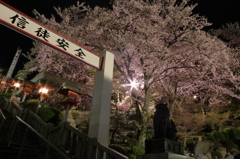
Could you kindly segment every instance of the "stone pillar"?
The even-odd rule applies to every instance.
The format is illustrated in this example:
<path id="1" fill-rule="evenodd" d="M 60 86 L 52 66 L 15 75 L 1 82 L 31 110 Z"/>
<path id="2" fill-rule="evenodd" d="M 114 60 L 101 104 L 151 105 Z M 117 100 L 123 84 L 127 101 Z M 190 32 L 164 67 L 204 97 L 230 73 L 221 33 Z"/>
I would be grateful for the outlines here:
<path id="1" fill-rule="evenodd" d="M 89 131 L 88 133 L 89 137 L 98 139 L 96 140 L 107 147 L 108 145 L 110 118 L 110 109 L 111 101 L 112 81 L 113 73 L 114 59 L 114 55 L 111 53 L 106 51 L 102 54 L 104 58 L 102 69 L 103 70 L 97 70 L 96 73 L 94 87 L 93 94 L 92 107 L 90 116 Z"/>

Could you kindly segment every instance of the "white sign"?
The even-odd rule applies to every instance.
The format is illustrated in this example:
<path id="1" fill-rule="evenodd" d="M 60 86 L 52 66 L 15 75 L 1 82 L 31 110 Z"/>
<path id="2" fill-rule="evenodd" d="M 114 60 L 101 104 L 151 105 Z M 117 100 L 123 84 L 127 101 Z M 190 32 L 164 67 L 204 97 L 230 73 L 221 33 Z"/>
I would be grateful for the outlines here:
<path id="1" fill-rule="evenodd" d="M 102 56 L 92 51 L 62 35 L 42 24 L 24 14 L 10 6 L 2 1 L 0 1 L 0 23 L 25 35 L 29 36 L 29 37 L 44 43 L 68 55 L 89 65 L 95 68 L 100 69 L 101 69 L 102 62 L 103 58 Z"/>

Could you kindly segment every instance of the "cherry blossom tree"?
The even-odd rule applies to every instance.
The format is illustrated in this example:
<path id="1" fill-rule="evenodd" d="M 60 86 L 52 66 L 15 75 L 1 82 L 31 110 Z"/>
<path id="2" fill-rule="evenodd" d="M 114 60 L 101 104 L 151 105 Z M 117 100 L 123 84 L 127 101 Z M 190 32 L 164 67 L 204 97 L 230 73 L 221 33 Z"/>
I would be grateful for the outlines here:
<path id="1" fill-rule="evenodd" d="M 212 34 L 217 36 L 226 42 L 227 42 L 230 47 L 239 47 L 240 45 L 240 38 L 239 40 L 240 32 L 240 27 L 238 22 L 234 22 L 236 23 L 228 23 L 224 25 L 219 29 L 214 29 L 210 30 L 210 34 L 211 32 Z"/>
<path id="2" fill-rule="evenodd" d="M 240 72 L 239 70 L 240 66 L 240 46 L 240 38 L 239 40 L 240 32 L 240 27 L 238 22 L 234 23 L 228 23 L 222 26 L 222 28 L 213 30 L 210 30 L 210 33 L 216 36 L 226 42 L 228 46 L 232 49 L 230 53 L 231 62 L 230 67 L 234 74 L 239 76 Z"/>
<path id="3" fill-rule="evenodd" d="M 222 80 L 231 79 L 234 77 L 229 68 L 229 48 L 220 40 L 201 30 L 204 27 L 210 25 L 204 17 L 191 13 L 197 5 L 190 4 L 188 0 L 184 0 L 180 2 L 176 0 L 147 1 L 139 0 L 113 0 L 111 9 L 96 7 L 93 9 L 87 7 L 82 3 L 65 9 L 55 8 L 62 21 L 57 21 L 55 17 L 48 19 L 43 15 L 35 11 L 36 18 L 46 25 L 64 35 L 96 52 L 100 53 L 105 50 L 112 52 L 115 56 L 115 67 L 121 75 L 118 81 L 127 84 L 136 83 L 136 87 L 129 92 L 131 96 L 135 101 L 135 105 L 140 115 L 139 124 L 139 146 L 143 146 L 147 129 L 147 125 L 149 118 L 150 97 L 155 96 L 171 94 L 171 100 L 176 101 L 177 97 L 186 97 L 193 92 L 207 88 L 209 90 L 225 93 L 235 97 L 235 93 L 222 85 Z M 28 57 L 32 60 L 24 66 L 26 70 L 33 71 L 48 71 L 60 74 L 64 77 L 80 80 L 92 80 L 88 75 L 91 70 L 84 65 L 74 61 L 69 58 L 58 53 L 49 47 L 37 43 Z"/>
<path id="4" fill-rule="evenodd" d="M 24 69 L 24 71 L 29 73 L 27 74 L 29 74 L 36 71 L 39 72 L 43 72 L 45 71 L 50 72 L 64 78 L 74 81 L 80 82 L 80 81 L 84 84 L 92 84 L 92 80 L 95 73 L 95 71 L 88 66 L 75 60 L 68 56 L 63 54 L 44 44 L 36 42 L 34 42 L 34 46 L 31 50 L 30 53 L 25 54 L 25 55 L 29 60 L 29 62 L 25 64 Z M 79 42 L 80 41 L 71 36 L 69 36 L 69 30 L 71 30 L 71 25 L 69 25 L 67 31 L 63 26 L 63 25 L 56 22 L 55 17 L 53 17 L 50 19 L 46 19 L 44 15 L 38 15 L 37 11 L 34 10 L 33 12 L 36 13 L 36 19 L 40 21 L 48 26 L 53 29 L 59 32 L 75 41 Z M 86 8 L 83 3 L 77 5 L 83 9 L 79 9 L 79 12 L 84 12 L 87 10 L 87 6 Z"/>

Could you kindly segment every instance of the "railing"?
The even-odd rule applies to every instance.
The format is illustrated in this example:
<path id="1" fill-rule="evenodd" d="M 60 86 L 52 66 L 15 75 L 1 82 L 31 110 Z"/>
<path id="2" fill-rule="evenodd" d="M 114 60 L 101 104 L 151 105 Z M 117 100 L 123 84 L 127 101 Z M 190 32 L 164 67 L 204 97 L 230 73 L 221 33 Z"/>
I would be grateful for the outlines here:
<path id="1" fill-rule="evenodd" d="M 106 158 L 107 159 L 127 159 L 129 158 L 121 154 L 114 150 L 102 145 L 94 139 L 90 138 L 69 125 L 67 122 L 61 122 L 58 126 L 54 127 L 45 123 L 35 114 L 31 111 L 29 109 L 27 115 L 26 113 L 25 121 L 30 125 L 50 142 L 65 152 L 77 159 L 82 159 L 80 158 L 89 159 L 100 159 L 104 159 L 105 156 Z"/>
<path id="2" fill-rule="evenodd" d="M 67 153 L 76 159 L 83 159 L 81 158 L 88 159 L 127 159 L 129 158 L 108 147 L 101 144 L 94 139 L 90 138 L 89 137 L 70 126 L 68 123 L 64 122 L 59 123 L 59 125 L 54 127 L 46 123 L 34 113 L 30 110 L 26 109 L 23 110 L 13 102 L 9 102 L 5 99 L 5 106 L 4 108 L 8 110 L 11 115 L 16 116 L 21 116 L 26 123 L 35 131 L 49 142 L 60 149 L 64 152 Z"/>
<path id="3" fill-rule="evenodd" d="M 63 150 L 73 156 L 77 159 L 83 158 L 86 159 L 96 159 L 103 159 L 105 155 L 107 159 L 127 159 L 129 158 L 125 156 L 112 149 L 109 148 L 101 144 L 94 139 L 90 138 L 72 127 L 67 123 L 65 122 L 60 124 L 62 125 L 49 130 L 48 139 L 51 142 L 55 145 L 57 145 Z"/>
<path id="4" fill-rule="evenodd" d="M 4 122 L 6 119 L 6 118 L 3 113 L 0 107 L 0 131 L 2 127 Z"/>
<path id="5" fill-rule="evenodd" d="M 48 158 L 50 149 L 57 152 L 58 156 L 55 155 L 54 157 L 68 159 L 72 159 L 66 155 L 66 154 L 61 151 L 54 145 L 50 142 L 44 137 L 34 129 L 28 124 L 21 119 L 17 116 L 16 115 L 16 120 L 14 125 L 18 124 L 18 122 L 19 122 L 25 126 L 26 128 L 23 138 L 21 146 L 18 157 L 19 158 L 21 157 L 21 153 L 24 145 L 24 143 L 29 129 L 31 131 L 41 139 L 41 141 L 43 141 L 46 145 L 46 155 L 44 155 L 44 158 L 46 159 Z M 10 146 L 11 140 L 11 139 L 14 133 L 14 129 L 13 128 L 9 142 L 8 146 L 9 144 Z"/>
<path id="6" fill-rule="evenodd" d="M 53 125 L 48 124 L 42 120 L 39 116 L 32 112 L 31 110 L 25 109 L 22 114 L 23 120 L 26 122 L 33 128 L 38 132 L 45 137 L 47 137 L 47 133 L 49 129 L 53 127 Z"/>
<path id="7" fill-rule="evenodd" d="M 1 108 L 6 110 L 10 113 L 12 117 L 19 116 L 20 116 L 23 109 L 24 108 L 22 108 L 17 104 L 13 101 L 7 99 L 3 97 L 2 96 L 0 101 L 2 102 L 0 102 Z"/>

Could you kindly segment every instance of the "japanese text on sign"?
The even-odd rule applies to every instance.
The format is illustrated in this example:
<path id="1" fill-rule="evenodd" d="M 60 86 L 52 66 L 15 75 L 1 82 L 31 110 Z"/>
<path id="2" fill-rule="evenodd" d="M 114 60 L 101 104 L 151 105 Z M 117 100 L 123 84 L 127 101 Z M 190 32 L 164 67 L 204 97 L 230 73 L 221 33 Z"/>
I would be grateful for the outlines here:
<path id="1" fill-rule="evenodd" d="M 58 33 L 38 22 L 28 17 L 20 12 L 13 9 L 6 4 L 1 1 L 0 2 L 0 23 L 1 23 L 12 29 L 17 30 L 21 33 L 26 34 L 32 38 L 42 42 L 54 48 L 87 64 L 95 68 L 100 69 L 101 67 L 102 60 L 102 56 L 97 54 L 78 44 L 70 40 L 62 35 Z"/>

